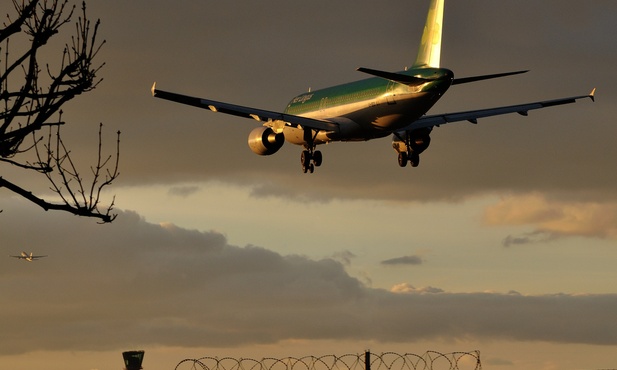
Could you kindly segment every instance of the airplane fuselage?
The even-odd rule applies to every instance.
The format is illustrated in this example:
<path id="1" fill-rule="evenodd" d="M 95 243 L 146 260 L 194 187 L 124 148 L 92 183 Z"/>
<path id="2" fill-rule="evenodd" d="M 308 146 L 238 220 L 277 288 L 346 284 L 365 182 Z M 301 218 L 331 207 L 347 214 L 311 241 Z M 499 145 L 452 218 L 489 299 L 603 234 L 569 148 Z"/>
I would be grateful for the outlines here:
<path id="1" fill-rule="evenodd" d="M 287 106 L 284 113 L 304 117 L 335 122 L 339 125 L 339 130 L 333 132 L 321 131 L 313 139 L 315 145 L 335 141 L 363 141 L 387 136 L 408 125 L 426 113 L 449 88 L 453 80 L 453 71 L 441 68 L 419 68 L 398 72 L 398 74 L 422 78 L 428 81 L 419 84 L 407 85 L 377 77 L 362 80 L 304 93 L 293 98 Z M 299 145 L 306 145 L 305 129 L 285 126 L 284 132 L 286 141 Z"/>

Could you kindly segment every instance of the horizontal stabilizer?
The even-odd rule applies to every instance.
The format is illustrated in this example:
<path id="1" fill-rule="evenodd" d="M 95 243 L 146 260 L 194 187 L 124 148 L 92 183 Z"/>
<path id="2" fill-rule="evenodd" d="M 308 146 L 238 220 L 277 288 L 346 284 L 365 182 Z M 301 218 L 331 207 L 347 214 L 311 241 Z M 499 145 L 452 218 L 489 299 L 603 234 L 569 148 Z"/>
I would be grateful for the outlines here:
<path id="1" fill-rule="evenodd" d="M 523 70 L 521 71 L 509 72 L 496 74 L 476 76 L 471 77 L 459 78 L 455 78 L 452 83 L 452 85 L 462 84 L 467 83 L 490 79 L 504 77 L 528 72 L 530 70 Z"/>
<path id="2" fill-rule="evenodd" d="M 361 67 L 356 70 L 358 71 L 389 80 L 406 85 L 412 86 L 416 86 L 431 81 L 430 79 L 423 78 L 405 75 L 397 73 L 388 72 L 371 69 Z"/>

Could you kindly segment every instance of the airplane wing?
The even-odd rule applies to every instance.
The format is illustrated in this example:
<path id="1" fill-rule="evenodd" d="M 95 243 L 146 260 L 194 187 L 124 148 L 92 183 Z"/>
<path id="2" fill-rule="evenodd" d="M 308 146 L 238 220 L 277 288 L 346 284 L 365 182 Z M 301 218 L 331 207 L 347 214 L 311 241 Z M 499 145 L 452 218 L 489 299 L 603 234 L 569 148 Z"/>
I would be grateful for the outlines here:
<path id="1" fill-rule="evenodd" d="M 595 87 L 590 94 L 586 95 L 571 97 L 545 101 L 535 102 L 524 104 L 500 107 L 462 112 L 423 116 L 402 130 L 400 131 L 407 131 L 422 128 L 434 127 L 443 124 L 455 122 L 466 121 L 476 124 L 478 119 L 488 117 L 513 113 L 517 113 L 524 116 L 528 116 L 528 111 L 538 109 L 561 105 L 574 103 L 578 100 L 588 98 L 595 102 Z"/>
<path id="2" fill-rule="evenodd" d="M 245 118 L 250 118 L 260 122 L 283 121 L 287 126 L 309 128 L 321 131 L 338 131 L 338 124 L 330 121 L 320 120 L 303 117 L 276 112 L 253 108 L 189 96 L 179 94 L 156 89 L 156 83 L 154 83 L 151 90 L 153 96 L 159 98 L 210 110 L 214 112 L 218 112 L 237 116 Z"/>
<path id="3" fill-rule="evenodd" d="M 48 257 L 48 255 L 36 255 L 31 256 L 26 254 L 27 255 L 23 255 L 9 255 L 9 257 L 18 258 L 18 259 L 33 260 L 41 258 Z"/>

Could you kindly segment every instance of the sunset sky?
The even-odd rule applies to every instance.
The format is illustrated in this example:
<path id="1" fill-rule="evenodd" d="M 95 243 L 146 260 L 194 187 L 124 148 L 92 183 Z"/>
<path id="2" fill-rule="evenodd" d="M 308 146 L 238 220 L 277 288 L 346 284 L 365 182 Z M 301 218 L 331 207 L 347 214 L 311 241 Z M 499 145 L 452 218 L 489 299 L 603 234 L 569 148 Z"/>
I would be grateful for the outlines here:
<path id="1" fill-rule="evenodd" d="M 530 112 L 529 117 L 513 115 L 445 125 L 433 131 L 431 144 L 418 168 L 399 168 L 390 138 L 358 143 L 333 143 L 321 148 L 325 162 L 312 176 L 301 172 L 299 147 L 287 144 L 271 158 L 253 155 L 245 142 L 256 122 L 152 98 L 150 88 L 155 80 L 160 89 L 276 111 L 301 92 L 364 78 L 357 67 L 397 71 L 414 63 L 429 1 L 235 1 L 89 0 L 88 16 L 101 19 L 100 37 L 107 41 L 100 54 L 102 83 L 95 91 L 78 97 L 64 108 L 64 137 L 87 175 L 94 156 L 99 122 L 104 123 L 104 148 L 113 154 L 116 130 L 121 130 L 120 179 L 103 195 L 107 203 L 115 196 L 117 219 L 108 225 L 58 212 L 48 212 L 0 188 L 0 250 L 5 256 L 0 262 L 0 369 L 121 370 L 123 350 L 145 349 L 144 370 L 173 369 L 180 360 L 205 356 L 258 358 L 371 352 L 480 351 L 484 370 L 617 368 L 617 41 L 617 2 L 610 0 L 446 1 L 442 64 L 460 77 L 529 69 L 528 74 L 452 87 L 430 113 L 452 112 L 587 94 L 597 86 L 596 100 Z M 46 182 L 2 164 L 1 176 L 50 197 Z M 54 64 L 75 28 L 70 23 L 48 49 Z M 50 256 L 31 264 L 7 257 L 23 251 Z M 10 1 L 0 4 L 0 15 L 14 12 Z"/>

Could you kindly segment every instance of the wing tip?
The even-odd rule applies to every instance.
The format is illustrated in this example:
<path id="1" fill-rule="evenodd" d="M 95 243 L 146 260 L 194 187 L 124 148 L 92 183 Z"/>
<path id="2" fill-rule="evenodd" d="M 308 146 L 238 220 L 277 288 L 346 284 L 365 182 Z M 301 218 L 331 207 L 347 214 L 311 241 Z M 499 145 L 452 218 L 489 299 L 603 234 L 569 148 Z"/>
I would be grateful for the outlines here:
<path id="1" fill-rule="evenodd" d="M 156 82 L 154 82 L 151 88 L 151 92 L 153 97 L 157 95 L 155 95 L 156 93 Z"/>
<path id="2" fill-rule="evenodd" d="M 595 96 L 596 88 L 594 87 L 591 92 L 590 91 L 589 97 L 594 103 L 595 101 Z"/>

